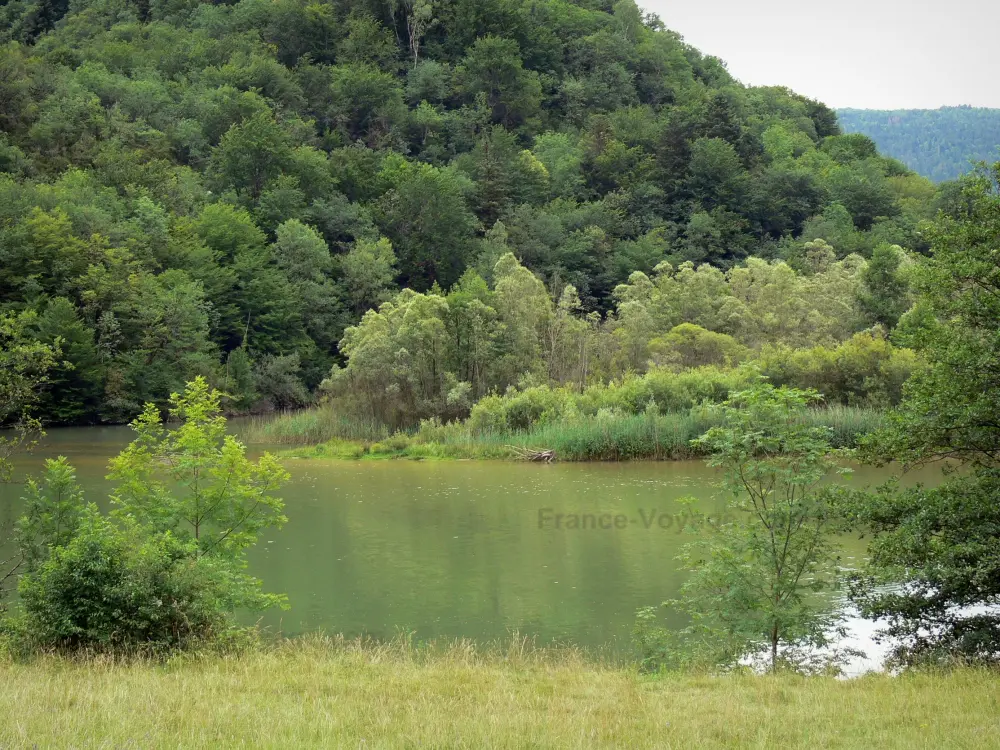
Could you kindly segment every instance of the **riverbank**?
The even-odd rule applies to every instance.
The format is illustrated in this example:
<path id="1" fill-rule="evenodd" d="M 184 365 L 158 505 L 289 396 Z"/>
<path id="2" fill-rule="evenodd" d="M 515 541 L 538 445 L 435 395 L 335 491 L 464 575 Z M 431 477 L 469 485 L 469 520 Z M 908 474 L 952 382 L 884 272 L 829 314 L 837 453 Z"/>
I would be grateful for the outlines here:
<path id="1" fill-rule="evenodd" d="M 828 677 L 693 676 L 642 677 L 629 667 L 591 662 L 575 650 L 536 650 L 522 642 L 487 651 L 460 644 L 428 654 L 403 645 L 361 645 L 314 638 L 230 657 L 184 656 L 163 664 L 78 661 L 46 656 L 25 664 L 0 659 L 0 746 L 7 747 L 510 747 L 678 747 L 974 748 L 989 746 L 1000 733 L 1000 683 L 995 672 L 971 670 L 839 681 Z"/>
<path id="2" fill-rule="evenodd" d="M 678 460 L 701 457 L 690 442 L 717 423 L 709 412 L 696 409 L 679 413 L 581 416 L 571 419 L 539 423 L 525 430 L 478 430 L 467 423 L 426 422 L 417 430 L 372 438 L 358 437 L 360 431 L 345 435 L 324 433 L 324 420 L 338 424 L 317 411 L 279 417 L 271 423 L 250 425 L 243 437 L 250 442 L 293 446 L 282 452 L 286 457 L 358 460 L 412 459 L 417 460 L 452 459 L 517 459 L 542 451 L 551 451 L 557 460 L 576 461 Z M 808 411 L 806 418 L 810 424 L 831 428 L 831 444 L 837 448 L 854 448 L 860 437 L 875 430 L 884 423 L 885 413 L 878 410 L 833 406 Z"/>

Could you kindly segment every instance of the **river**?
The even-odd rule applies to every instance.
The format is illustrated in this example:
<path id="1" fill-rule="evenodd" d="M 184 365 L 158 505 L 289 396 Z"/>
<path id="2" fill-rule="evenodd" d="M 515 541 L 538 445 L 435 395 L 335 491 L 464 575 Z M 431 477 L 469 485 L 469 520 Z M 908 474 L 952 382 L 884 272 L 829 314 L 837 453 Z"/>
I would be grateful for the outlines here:
<path id="1" fill-rule="evenodd" d="M 679 498 L 693 496 L 701 513 L 718 516 L 725 510 L 717 491 L 718 473 L 695 461 L 539 465 L 530 463 L 288 460 L 292 480 L 283 492 L 288 524 L 265 536 L 251 554 L 251 572 L 264 580 L 266 590 L 288 594 L 290 610 L 266 614 L 263 625 L 289 635 L 316 630 L 387 637 L 406 630 L 419 639 L 464 638 L 485 641 L 503 638 L 515 630 L 545 643 L 562 641 L 620 651 L 626 648 L 636 609 L 676 596 L 683 577 L 674 559 L 689 536 L 680 532 L 685 523 Z M 43 458 L 64 454 L 71 460 L 89 497 L 103 506 L 110 484 L 104 478 L 108 459 L 128 443 L 132 433 L 125 427 L 52 429 L 35 454 L 19 462 L 24 471 L 37 470 Z M 0 486 L 0 524 L 19 515 L 21 486 Z M 877 484 L 890 476 L 888 469 L 859 468 L 850 481 L 857 486 Z M 861 542 L 845 540 L 845 562 L 849 565 L 865 552 Z"/>

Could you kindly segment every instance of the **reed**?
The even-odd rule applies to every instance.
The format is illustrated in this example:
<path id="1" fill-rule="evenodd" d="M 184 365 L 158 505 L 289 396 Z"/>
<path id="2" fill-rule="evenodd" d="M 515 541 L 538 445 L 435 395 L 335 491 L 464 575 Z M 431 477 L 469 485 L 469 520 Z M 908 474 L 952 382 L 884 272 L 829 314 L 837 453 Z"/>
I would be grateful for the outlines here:
<path id="1" fill-rule="evenodd" d="M 443 425 L 433 420 L 425 421 L 418 430 L 409 433 L 399 432 L 372 440 L 353 440 L 336 437 L 313 446 L 287 451 L 285 455 L 303 458 L 374 459 L 514 459 L 524 450 L 553 450 L 559 460 L 572 461 L 672 460 L 699 457 L 691 442 L 715 424 L 710 413 L 697 409 L 678 413 L 607 414 L 602 413 L 540 424 L 523 431 L 475 431 L 466 423 L 456 422 Z M 856 447 L 860 437 L 884 424 L 885 414 L 873 409 L 833 406 L 808 411 L 805 418 L 810 424 L 827 426 L 832 429 L 831 443 L 838 448 Z"/>
<path id="2" fill-rule="evenodd" d="M 328 406 L 284 412 L 273 415 L 248 417 L 239 428 L 240 439 L 249 444 L 280 445 L 304 445 L 321 443 L 336 439 L 360 441 L 375 441 L 390 436 L 389 428 L 371 419 L 364 419 L 343 414 Z"/>

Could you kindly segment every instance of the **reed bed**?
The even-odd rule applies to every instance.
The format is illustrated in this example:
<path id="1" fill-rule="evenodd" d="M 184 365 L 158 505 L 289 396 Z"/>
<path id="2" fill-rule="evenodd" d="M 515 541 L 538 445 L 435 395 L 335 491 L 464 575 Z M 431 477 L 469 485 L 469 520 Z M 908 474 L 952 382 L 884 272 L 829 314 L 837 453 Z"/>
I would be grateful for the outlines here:
<path id="1" fill-rule="evenodd" d="M 362 441 L 376 441 L 388 437 L 391 433 L 390 429 L 374 420 L 367 420 L 343 415 L 328 405 L 313 408 L 245 418 L 239 429 L 240 438 L 250 444 L 283 445 L 301 445 L 322 443 L 335 439 Z"/>
<path id="2" fill-rule="evenodd" d="M 411 432 L 384 433 L 376 439 L 354 439 L 339 435 L 286 452 L 292 457 L 355 459 L 507 459 L 520 457 L 526 451 L 553 450 L 559 460 L 574 461 L 672 460 L 694 458 L 700 456 L 690 442 L 716 423 L 706 411 L 696 409 L 685 412 L 661 414 L 605 414 L 544 423 L 523 431 L 509 432 L 475 432 L 465 423 L 441 424 L 430 420 Z M 831 427 L 831 443 L 838 448 L 856 447 L 860 437 L 880 427 L 886 418 L 884 412 L 862 408 L 833 406 L 810 410 L 806 416 L 808 423 Z M 295 444 L 286 423 L 280 430 L 288 438 L 283 444 Z M 329 433 L 313 430 L 309 435 Z M 309 444 L 312 440 L 302 439 L 300 444 Z"/>

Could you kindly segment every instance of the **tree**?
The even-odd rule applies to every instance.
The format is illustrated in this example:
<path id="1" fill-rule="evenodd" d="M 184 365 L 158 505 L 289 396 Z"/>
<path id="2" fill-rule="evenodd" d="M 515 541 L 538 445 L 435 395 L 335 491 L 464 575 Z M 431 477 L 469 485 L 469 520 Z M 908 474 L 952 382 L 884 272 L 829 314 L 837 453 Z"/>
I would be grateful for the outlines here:
<path id="1" fill-rule="evenodd" d="M 138 414 L 142 400 L 165 406 L 171 393 L 195 375 L 213 376 L 218 368 L 218 350 L 210 340 L 209 322 L 210 308 L 201 286 L 180 270 L 170 270 L 158 275 L 146 273 L 133 275 L 120 289 L 125 298 L 112 307 L 125 343 L 112 359 L 111 367 L 118 370 L 128 384 L 129 398 L 121 412 L 106 414 L 113 419 L 126 420 Z"/>
<path id="2" fill-rule="evenodd" d="M 78 530 L 85 507 L 82 490 L 77 482 L 75 471 L 65 457 L 45 461 L 45 468 L 40 481 L 33 478 L 28 479 L 24 498 L 24 512 L 18 523 L 17 535 L 19 549 L 27 572 L 34 571 L 48 556 L 52 549 L 64 546 L 72 540 Z"/>
<path id="3" fill-rule="evenodd" d="M 902 259 L 902 247 L 883 244 L 876 247 L 868 264 L 861 275 L 862 287 L 858 296 L 858 303 L 862 313 L 870 323 L 881 325 L 890 330 L 895 328 L 901 316 L 908 309 L 908 285 L 899 273 Z"/>
<path id="4" fill-rule="evenodd" d="M 537 203 L 547 192 L 548 174 L 543 164 L 529 151 L 520 151 L 512 134 L 497 125 L 481 136 L 471 154 L 466 167 L 475 184 L 474 203 L 479 216 L 485 226 L 492 226 L 504 211 L 512 204 Z"/>
<path id="5" fill-rule="evenodd" d="M 731 144 L 720 138 L 701 138 L 691 144 L 690 183 L 692 192 L 708 210 L 717 205 L 732 205 L 741 194 L 743 178 L 745 174 L 738 154 Z"/>
<path id="6" fill-rule="evenodd" d="M 331 83 L 323 104 L 329 118 L 347 142 L 360 140 L 372 148 L 390 145 L 396 125 L 405 121 L 406 110 L 401 87 L 395 77 L 370 66 L 356 65 L 337 66 L 330 71 Z"/>
<path id="7" fill-rule="evenodd" d="M 73 280 L 87 269 L 89 246 L 76 236 L 70 219 L 65 210 L 58 208 L 48 212 L 36 206 L 18 225 L 7 238 L 6 246 L 0 256 L 0 289 L 7 287 L 19 299 L 30 299 L 40 293 L 55 294 L 69 294 Z"/>
<path id="8" fill-rule="evenodd" d="M 489 35 L 478 39 L 469 51 L 457 73 L 463 82 L 466 92 L 472 96 L 483 94 L 492 113 L 493 121 L 507 127 L 516 126 L 535 113 L 540 105 L 542 90 L 537 73 L 524 69 L 519 45 L 515 40 Z"/>
<path id="9" fill-rule="evenodd" d="M 118 515 L 133 519 L 155 534 L 168 533 L 182 542 L 191 541 L 190 553 L 194 558 L 211 557 L 218 562 L 230 585 L 229 605 L 262 608 L 281 602 L 281 597 L 260 593 L 258 580 L 242 572 L 246 565 L 245 552 L 255 544 L 261 532 L 284 525 L 283 502 L 274 494 L 290 477 L 275 457 L 266 453 L 254 463 L 246 457 L 246 447 L 233 436 L 226 434 L 226 420 L 220 413 L 221 394 L 200 377 L 188 384 L 184 393 L 171 395 L 169 415 L 182 423 L 175 430 L 163 427 L 158 408 L 149 403 L 132 425 L 138 438 L 109 463 L 109 478 L 118 483 L 111 497 Z"/>
<path id="10" fill-rule="evenodd" d="M 0 426 L 15 426 L 14 436 L 0 436 L 0 482 L 10 482 L 13 472 L 12 457 L 15 453 L 32 448 L 41 429 L 41 423 L 30 416 L 30 410 L 36 403 L 53 367 L 57 364 L 61 341 L 57 339 L 50 344 L 38 342 L 29 333 L 38 318 L 33 312 L 26 312 L 18 314 L 0 313 Z"/>
<path id="11" fill-rule="evenodd" d="M 238 412 L 247 412 L 256 404 L 260 395 L 257 390 L 253 370 L 253 363 L 245 347 L 241 346 L 229 352 L 227 357 L 224 384 L 229 404 Z"/>
<path id="12" fill-rule="evenodd" d="M 536 138 L 532 150 L 536 157 L 545 167 L 549 177 L 550 197 L 573 199 L 582 197 L 584 186 L 582 164 L 584 155 L 576 140 L 564 133 L 546 133 Z"/>
<path id="13" fill-rule="evenodd" d="M 274 119 L 270 112 L 262 112 L 254 115 L 241 124 L 233 125 L 222 138 L 212 155 L 212 168 L 222 186 L 234 188 L 238 193 L 245 193 L 255 201 L 262 193 L 267 182 L 278 175 L 290 163 L 292 154 L 287 133 Z"/>
<path id="14" fill-rule="evenodd" d="M 549 380 L 558 383 L 572 383 L 582 390 L 586 384 L 587 372 L 588 337 L 593 319 L 586 319 L 580 315 L 582 304 L 576 289 L 571 284 L 563 288 L 547 330 L 546 352 Z"/>
<path id="15" fill-rule="evenodd" d="M 341 61 L 358 64 L 372 64 L 383 69 L 390 69 L 398 56 L 397 43 L 392 31 L 370 15 L 353 11 L 346 20 L 347 35 L 337 46 L 337 58 Z M 390 0 L 391 4 L 397 0 Z"/>
<path id="16" fill-rule="evenodd" d="M 890 185 L 882 170 L 869 162 L 862 162 L 856 166 L 842 166 L 831 171 L 828 180 L 831 197 L 846 207 L 851 214 L 858 229 L 870 230 L 878 218 L 894 216 L 901 212 Z"/>
<path id="17" fill-rule="evenodd" d="M 332 270 L 333 263 L 329 249 L 323 239 L 316 230 L 293 218 L 277 226 L 274 248 L 274 256 L 278 264 L 292 281 L 320 281 Z"/>
<path id="18" fill-rule="evenodd" d="M 494 383 L 496 344 L 499 334 L 499 325 L 494 296 L 490 291 L 486 282 L 475 270 L 469 269 L 449 292 L 447 299 L 449 314 L 448 326 L 451 337 L 451 357 L 454 362 L 456 379 L 471 386 L 471 395 L 477 399 L 484 395 Z"/>
<path id="19" fill-rule="evenodd" d="M 517 261 L 513 254 L 507 253 L 499 259 L 494 269 L 496 308 L 505 327 L 499 342 L 501 360 L 496 366 L 504 371 L 507 382 L 512 383 L 525 374 L 540 372 L 543 366 L 542 349 L 544 333 L 552 314 L 552 302 L 541 280 Z"/>
<path id="20" fill-rule="evenodd" d="M 888 425 L 865 445 L 866 459 L 876 462 L 895 460 L 910 468 L 949 458 L 941 486 L 899 489 L 887 485 L 880 493 L 861 497 L 854 506 L 854 522 L 872 532 L 867 570 L 854 582 L 852 596 L 866 616 L 888 620 L 884 633 L 896 640 L 895 658 L 903 663 L 950 659 L 996 662 L 1000 647 L 1000 615 L 994 607 L 1000 593 L 1000 443 L 1000 267 L 995 256 L 1000 239 L 1000 165 L 982 166 L 963 185 L 963 199 L 950 215 L 943 215 L 930 231 L 933 253 L 914 273 L 925 325 L 916 326 L 908 340 L 925 362 L 906 383 L 903 401 Z M 878 585 L 892 582 L 891 590 Z"/>
<path id="21" fill-rule="evenodd" d="M 354 315 L 358 318 L 367 310 L 375 307 L 391 298 L 396 274 L 396 258 L 390 240 L 381 237 L 377 242 L 359 240 L 351 250 L 338 258 L 341 284 L 344 298 L 348 303 Z"/>
<path id="22" fill-rule="evenodd" d="M 331 277 L 334 261 L 324 240 L 316 230 L 296 220 L 291 220 L 281 224 L 277 229 L 273 252 L 277 265 L 287 277 L 300 309 L 306 334 L 321 352 L 332 351 L 342 334 L 344 323 L 343 311 L 339 292 Z M 318 354 L 317 368 L 324 372 L 329 366 L 329 360 Z M 297 355 L 305 356 L 310 353 L 308 345 L 299 343 L 300 351 Z"/>
<path id="23" fill-rule="evenodd" d="M 379 204 L 379 224 L 397 252 L 402 282 L 418 290 L 428 290 L 435 281 L 446 287 L 457 281 L 469 259 L 473 234 L 477 223 L 465 200 L 471 185 L 465 177 L 453 169 L 438 169 L 428 164 L 413 164 L 401 161 L 386 167 L 386 178 L 395 186 L 385 194 Z"/>
<path id="24" fill-rule="evenodd" d="M 49 302 L 35 324 L 35 335 L 41 342 L 61 349 L 63 360 L 52 369 L 47 383 L 42 391 L 39 407 L 51 420 L 62 423 L 73 423 L 86 420 L 93 420 L 97 415 L 100 403 L 102 372 L 94 339 L 94 331 L 81 320 L 72 303 L 67 298 L 55 298 Z"/>
<path id="25" fill-rule="evenodd" d="M 831 457 L 830 428 L 808 426 L 803 419 L 807 406 L 818 399 L 817 393 L 762 384 L 735 394 L 716 410 L 721 423 L 693 442 L 711 455 L 707 463 L 725 471 L 723 487 L 729 498 L 726 509 L 735 515 L 734 520 L 711 524 L 706 540 L 687 546 L 681 558 L 691 576 L 682 586 L 680 600 L 668 603 L 688 614 L 693 622 L 686 632 L 690 647 L 710 659 L 713 665 L 732 664 L 743 657 L 764 654 L 770 672 L 786 664 L 797 666 L 810 658 L 807 649 L 824 646 L 840 618 L 834 611 L 834 603 L 817 597 L 836 586 L 838 553 L 835 538 L 840 528 L 834 504 L 835 490 L 819 484 L 836 466 Z"/>
<path id="26" fill-rule="evenodd" d="M 746 356 L 747 350 L 730 336 L 709 331 L 699 326 L 689 323 L 682 323 L 663 336 L 652 339 L 649 343 L 649 350 L 656 364 L 685 369 L 707 365 L 730 366 L 738 362 Z"/>
<path id="27" fill-rule="evenodd" d="M 24 497 L 24 513 L 14 528 L 10 539 L 5 540 L 9 555 L 0 560 L 0 611 L 3 611 L 3 600 L 9 589 L 9 584 L 16 581 L 23 572 L 33 572 L 45 560 L 53 547 L 64 545 L 70 541 L 78 528 L 83 507 L 82 491 L 76 481 L 75 472 L 64 457 L 47 461 L 41 480 L 28 478 Z"/>
<path id="28" fill-rule="evenodd" d="M 324 382 L 325 389 L 336 396 L 346 396 L 349 405 L 369 417 L 394 427 L 408 427 L 443 410 L 448 390 L 458 383 L 449 367 L 448 303 L 437 293 L 422 294 L 406 289 L 378 308 L 367 311 L 359 324 L 348 328 L 341 343 L 341 351 L 349 358 L 345 368 L 334 367 L 329 380 Z"/>
<path id="29" fill-rule="evenodd" d="M 401 0 L 406 16 L 407 33 L 410 50 L 412 54 L 414 67 L 418 64 L 421 43 L 425 33 L 435 25 L 433 0 Z"/>

